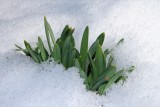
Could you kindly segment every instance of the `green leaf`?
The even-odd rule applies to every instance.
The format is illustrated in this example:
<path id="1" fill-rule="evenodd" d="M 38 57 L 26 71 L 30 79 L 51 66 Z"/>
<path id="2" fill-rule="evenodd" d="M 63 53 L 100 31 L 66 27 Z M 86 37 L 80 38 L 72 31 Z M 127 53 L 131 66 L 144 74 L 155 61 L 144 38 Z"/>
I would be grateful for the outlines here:
<path id="1" fill-rule="evenodd" d="M 117 46 L 121 43 L 125 42 L 124 41 L 124 38 L 123 38 L 121 39 L 120 39 L 118 43 L 115 45 Z"/>
<path id="2" fill-rule="evenodd" d="M 75 59 L 75 68 L 76 66 L 79 70 L 80 75 L 82 79 L 83 78 L 86 79 L 86 75 L 84 71 L 83 71 L 79 62 L 78 59 Z"/>
<path id="3" fill-rule="evenodd" d="M 93 56 L 96 52 L 98 45 L 101 45 L 102 46 L 105 36 L 105 33 L 101 33 L 96 40 L 91 46 L 89 50 L 90 53 L 93 59 Z"/>
<path id="4" fill-rule="evenodd" d="M 76 50 L 76 57 L 77 59 L 80 55 L 79 51 L 75 48 L 73 49 Z"/>
<path id="5" fill-rule="evenodd" d="M 25 50 L 19 46 L 15 44 L 15 45 L 18 49 Z"/>
<path id="6" fill-rule="evenodd" d="M 92 91 L 96 91 L 102 84 L 106 82 L 106 80 L 105 79 L 101 79 L 94 85 L 93 86 L 91 89 Z"/>
<path id="7" fill-rule="evenodd" d="M 116 72 L 116 68 L 117 67 L 113 66 L 108 69 L 107 68 L 105 72 L 106 72 L 105 80 L 106 78 L 107 81 L 111 79 L 112 77 Z"/>
<path id="8" fill-rule="evenodd" d="M 95 82 L 92 88 L 92 91 L 97 90 L 101 85 L 109 80 L 110 80 L 110 79 L 116 72 L 116 67 L 112 66 L 114 67 L 109 68 L 111 69 L 107 69 L 103 72 L 104 73 L 100 75 Z"/>
<path id="9" fill-rule="evenodd" d="M 99 45 L 103 46 L 102 45 L 104 41 L 105 35 L 104 31 L 103 33 L 102 33 L 98 36 L 97 40 L 99 40 Z"/>
<path id="10" fill-rule="evenodd" d="M 96 80 L 99 74 L 99 73 L 98 69 L 97 69 L 95 64 L 92 59 L 90 53 L 88 53 L 88 57 L 90 61 L 93 71 L 91 72 L 93 76 L 93 81 Z"/>
<path id="11" fill-rule="evenodd" d="M 19 49 L 14 49 L 17 51 L 22 51 L 28 56 L 30 56 L 29 52 L 25 49 L 24 49 L 19 46 L 15 44 L 15 46 Z"/>
<path id="12" fill-rule="evenodd" d="M 67 62 L 68 58 L 69 50 L 66 50 L 64 54 L 64 56 L 62 60 L 62 63 L 67 70 L 68 66 Z"/>
<path id="13" fill-rule="evenodd" d="M 61 63 L 61 54 L 60 50 L 59 45 L 55 43 L 53 50 L 53 52 L 54 60 L 59 63 L 60 61 Z"/>
<path id="14" fill-rule="evenodd" d="M 93 80 L 91 74 L 87 77 L 86 81 L 87 85 L 87 89 L 90 90 L 91 90 L 93 84 Z"/>
<path id="15" fill-rule="evenodd" d="M 98 71 L 98 75 L 99 75 L 104 71 L 103 67 L 104 69 L 104 59 L 102 50 L 100 45 L 99 44 L 96 51 L 95 60 L 95 64 Z"/>
<path id="16" fill-rule="evenodd" d="M 122 84 L 125 82 L 128 77 L 129 76 L 124 75 L 126 76 L 121 76 L 114 82 L 117 83 L 122 80 L 123 83 Z"/>
<path id="17" fill-rule="evenodd" d="M 35 62 L 39 63 L 39 61 L 37 55 L 34 53 L 32 48 L 31 48 L 30 44 L 25 41 L 24 41 L 26 48 L 29 53 L 34 60 Z"/>
<path id="18" fill-rule="evenodd" d="M 101 33 L 96 40 L 91 46 L 89 50 L 90 54 L 93 60 L 95 57 L 95 55 L 98 45 L 101 45 L 102 46 L 104 40 L 105 34 L 103 33 Z M 87 72 L 88 67 L 89 63 L 89 59 L 87 57 L 86 61 L 85 72 Z M 106 62 L 104 58 L 104 63 Z M 106 65 L 104 64 L 105 65 L 104 67 L 104 69 Z"/>
<path id="19" fill-rule="evenodd" d="M 91 46 L 89 50 L 91 58 L 94 59 L 95 54 L 97 47 L 99 43 L 99 40 L 96 40 Z M 88 73 L 88 67 L 90 62 L 88 56 L 86 59 L 85 66 L 85 70 L 84 70 L 87 75 Z"/>
<path id="20" fill-rule="evenodd" d="M 104 53 L 102 51 L 103 57 L 103 71 L 106 70 L 107 66 L 106 68 L 106 57 Z"/>
<path id="21" fill-rule="evenodd" d="M 71 27 L 69 28 L 68 29 L 64 35 L 65 36 L 61 36 L 62 45 L 64 45 L 64 43 L 69 36 L 73 36 L 72 35 L 74 31 L 74 29 L 72 29 Z"/>
<path id="22" fill-rule="evenodd" d="M 40 62 L 43 62 L 42 56 L 39 54 L 36 55 L 37 57 Z"/>
<path id="23" fill-rule="evenodd" d="M 76 58 L 76 50 L 71 49 L 69 50 L 68 61 L 68 67 L 72 67 L 74 63 L 74 59 Z"/>
<path id="24" fill-rule="evenodd" d="M 104 52 L 105 58 L 106 58 L 109 53 L 109 50 L 107 48 Z"/>
<path id="25" fill-rule="evenodd" d="M 84 31 L 81 43 L 80 53 L 81 57 L 81 63 L 82 61 L 81 65 L 83 70 L 84 70 L 85 64 L 86 59 L 88 50 L 88 43 L 89 33 L 89 29 L 88 25 L 85 29 L 85 31 Z"/>
<path id="26" fill-rule="evenodd" d="M 65 41 L 62 48 L 62 60 L 64 56 L 64 55 L 66 52 L 66 51 L 70 49 L 71 36 L 68 36 Z"/>
<path id="27" fill-rule="evenodd" d="M 41 39 L 42 38 L 38 37 L 38 46 L 40 50 L 41 56 L 43 61 L 46 61 L 48 58 L 48 54 Z"/>
<path id="28" fill-rule="evenodd" d="M 66 25 L 62 32 L 61 37 L 60 37 L 63 42 L 65 41 L 67 32 L 68 32 L 69 28 L 69 27 L 70 26 Z"/>
<path id="29" fill-rule="evenodd" d="M 76 67 L 80 70 L 82 70 L 81 66 L 78 59 L 75 59 L 75 67 Z"/>
<path id="30" fill-rule="evenodd" d="M 108 83 L 105 83 L 103 84 L 99 87 L 97 92 L 100 96 L 104 94 L 105 94 L 105 92 L 106 88 L 105 88 L 107 84 Z"/>
<path id="31" fill-rule="evenodd" d="M 58 38 L 56 42 L 58 45 L 60 49 L 61 54 L 62 52 L 62 46 L 63 48 L 61 38 Z"/>
<path id="32" fill-rule="evenodd" d="M 27 49 L 14 49 L 17 51 L 25 51 Z"/>
<path id="33" fill-rule="evenodd" d="M 112 55 L 111 54 L 107 65 L 107 70 L 110 66 L 111 68 L 111 65 L 113 61 L 113 59 L 114 59 Z"/>
<path id="34" fill-rule="evenodd" d="M 49 24 L 47 21 L 46 17 L 44 17 L 44 23 L 46 36 L 48 45 L 50 52 L 51 54 L 52 52 L 52 47 L 50 41 L 50 35 L 51 37 L 53 42 L 54 42 L 54 38 L 53 33 Z"/>
<path id="35" fill-rule="evenodd" d="M 99 40 L 96 40 L 91 46 L 89 50 L 91 56 L 93 60 L 94 57 L 93 56 L 95 55 L 97 48 L 99 44 Z"/>
<path id="36" fill-rule="evenodd" d="M 75 41 L 72 35 L 71 38 L 71 43 L 72 47 L 75 47 Z"/>
<path id="37" fill-rule="evenodd" d="M 101 95 L 104 94 L 105 90 L 109 88 L 119 77 L 123 74 L 124 70 L 122 70 L 118 72 L 108 81 L 108 83 L 103 85 L 98 89 L 98 93 Z"/>
<path id="38" fill-rule="evenodd" d="M 135 69 L 135 66 L 130 66 L 132 67 L 129 67 L 127 71 L 130 73 Z"/>
<path id="39" fill-rule="evenodd" d="M 39 47 L 38 46 L 33 50 L 37 53 L 41 53 L 39 51 Z"/>
<path id="40" fill-rule="evenodd" d="M 47 20 L 48 30 L 48 31 L 52 40 L 53 44 L 55 44 L 55 38 L 51 27 L 49 23 L 48 22 Z"/>

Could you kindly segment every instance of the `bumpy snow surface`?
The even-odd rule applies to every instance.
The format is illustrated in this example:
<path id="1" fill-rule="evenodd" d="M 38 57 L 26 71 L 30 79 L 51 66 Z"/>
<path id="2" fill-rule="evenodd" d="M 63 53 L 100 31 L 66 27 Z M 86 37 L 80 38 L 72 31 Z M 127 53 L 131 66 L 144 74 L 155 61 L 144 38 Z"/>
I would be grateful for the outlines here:
<path id="1" fill-rule="evenodd" d="M 160 105 L 160 60 L 160 0 L 82 0 L 36 0 L 0 0 L 0 107 L 159 107 Z M 58 38 L 64 26 L 68 24 L 76 28 L 74 35 L 77 43 L 75 47 L 80 47 L 80 42 L 85 26 L 89 24 L 90 30 L 90 35 L 89 44 L 93 43 L 97 36 L 102 32 L 106 32 L 106 40 L 105 38 L 103 49 L 108 48 L 113 48 L 119 39 L 125 38 L 124 43 L 116 48 L 113 53 L 115 57 L 115 63 L 120 70 L 122 67 L 126 68 L 132 65 L 136 65 L 136 68 L 123 85 L 115 85 L 108 91 L 106 96 L 100 96 L 86 90 L 82 80 L 79 76 L 78 69 L 72 68 L 65 70 L 63 66 L 59 65 L 54 62 L 45 62 L 41 64 L 37 64 L 30 58 L 19 52 L 16 53 L 14 43 L 24 47 L 23 42 L 24 39 L 28 41 L 34 46 L 37 41 L 37 37 L 41 36 L 46 43 L 43 21 L 43 16 L 46 16 L 52 27 L 56 38 Z"/>

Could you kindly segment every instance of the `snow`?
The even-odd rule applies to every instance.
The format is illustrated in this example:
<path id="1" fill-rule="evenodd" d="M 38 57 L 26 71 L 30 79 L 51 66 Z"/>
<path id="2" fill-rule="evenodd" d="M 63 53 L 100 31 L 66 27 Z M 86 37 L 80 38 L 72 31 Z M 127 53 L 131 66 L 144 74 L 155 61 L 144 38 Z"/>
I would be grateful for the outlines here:
<path id="1" fill-rule="evenodd" d="M 160 100 L 160 86 L 159 82 L 160 74 L 160 42 L 160 19 L 160 1 L 158 0 L 83 0 L 79 1 L 71 0 L 68 1 L 64 0 L 14 0 L 14 2 L 10 0 L 1 0 L 0 3 L 0 75 L 0 107 L 76 107 L 153 107 L 159 107 L 160 105 L 159 98 Z M 41 36 L 46 43 L 43 21 L 43 16 L 46 16 L 54 31 L 55 37 L 58 38 L 64 26 L 68 24 L 76 28 L 74 35 L 77 41 L 76 47 L 80 47 L 80 42 L 85 25 L 89 25 L 90 29 L 90 35 L 89 44 L 91 44 L 101 32 L 106 32 L 106 40 L 105 38 L 103 49 L 108 48 L 113 48 L 119 39 L 125 38 L 124 43 L 116 48 L 113 53 L 115 57 L 115 63 L 119 69 L 123 67 L 127 68 L 132 65 L 136 65 L 136 70 L 131 74 L 123 86 L 121 85 L 114 85 L 108 92 L 106 96 L 100 96 L 92 92 L 86 90 L 83 84 L 83 79 L 79 78 L 78 69 L 72 68 L 65 70 L 63 66 L 59 65 L 54 62 L 45 62 L 39 65 L 33 62 L 33 60 L 21 53 L 14 51 L 15 47 L 14 44 L 18 44 L 22 47 L 24 38 L 34 46 L 38 36 Z"/>

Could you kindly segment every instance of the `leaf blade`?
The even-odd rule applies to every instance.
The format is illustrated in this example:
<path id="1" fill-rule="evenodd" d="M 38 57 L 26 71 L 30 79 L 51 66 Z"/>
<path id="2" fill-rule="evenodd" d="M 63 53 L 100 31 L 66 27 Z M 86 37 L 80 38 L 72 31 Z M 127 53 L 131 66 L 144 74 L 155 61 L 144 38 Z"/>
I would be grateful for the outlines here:
<path id="1" fill-rule="evenodd" d="M 101 86 L 104 88 L 100 88 L 98 91 L 98 92 L 100 95 L 104 94 L 105 90 L 109 88 L 123 73 L 123 70 L 121 70 L 115 74 L 109 81 L 107 84 Z"/>
<path id="2" fill-rule="evenodd" d="M 40 63 L 37 56 L 36 55 L 33 51 L 30 45 L 30 44 L 25 41 L 24 41 L 26 48 L 35 62 Z"/>
<path id="3" fill-rule="evenodd" d="M 48 53 L 47 53 L 41 38 L 39 36 L 38 39 L 38 46 L 40 50 L 41 56 L 43 61 L 46 61 L 48 58 Z"/>
<path id="4" fill-rule="evenodd" d="M 81 62 L 80 60 L 82 68 L 84 71 L 85 64 L 84 66 L 87 55 L 88 49 L 88 43 L 89 33 L 89 29 L 88 25 L 85 29 L 85 31 L 84 31 L 81 43 L 80 53 L 81 57 Z"/>

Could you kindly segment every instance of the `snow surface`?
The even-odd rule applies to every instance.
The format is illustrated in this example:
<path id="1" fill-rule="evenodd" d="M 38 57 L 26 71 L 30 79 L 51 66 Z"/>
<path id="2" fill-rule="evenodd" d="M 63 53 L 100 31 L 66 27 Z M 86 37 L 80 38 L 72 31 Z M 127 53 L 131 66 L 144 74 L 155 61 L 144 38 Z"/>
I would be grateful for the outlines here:
<path id="1" fill-rule="evenodd" d="M 159 81 L 160 75 L 160 7 L 160 0 L 82 0 L 78 1 L 74 0 L 16 0 L 0 0 L 0 107 L 159 107 L 160 105 L 159 98 L 160 100 L 160 85 Z M 13 51 L 15 50 L 14 44 L 18 44 L 23 47 L 23 40 L 25 39 L 34 45 L 37 40 L 37 36 L 41 36 L 46 41 L 43 23 L 43 17 L 46 16 L 54 31 L 56 38 L 58 38 L 64 26 L 68 24 L 76 28 L 74 35 L 77 41 L 76 47 L 80 47 L 80 42 L 85 25 L 89 25 L 90 29 L 90 35 L 89 44 L 93 43 L 97 36 L 102 32 L 106 32 L 106 37 L 103 48 L 113 48 L 119 39 L 123 37 L 125 38 L 124 44 L 119 46 L 114 50 L 115 62 L 118 66 L 119 69 L 123 67 L 128 67 L 131 65 L 135 65 L 136 69 L 129 77 L 127 81 L 124 85 L 115 85 L 109 90 L 106 96 L 101 96 L 97 95 L 93 92 L 86 91 L 83 81 L 79 76 L 78 69 L 72 68 L 65 70 L 63 66 L 59 65 L 54 62 L 45 62 L 39 65 L 33 62 L 33 60 L 21 53 Z"/>

